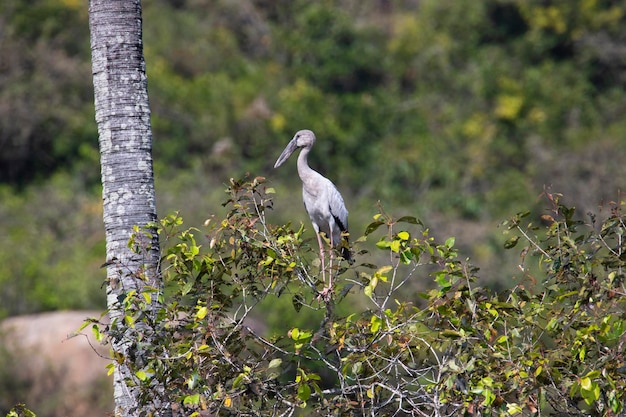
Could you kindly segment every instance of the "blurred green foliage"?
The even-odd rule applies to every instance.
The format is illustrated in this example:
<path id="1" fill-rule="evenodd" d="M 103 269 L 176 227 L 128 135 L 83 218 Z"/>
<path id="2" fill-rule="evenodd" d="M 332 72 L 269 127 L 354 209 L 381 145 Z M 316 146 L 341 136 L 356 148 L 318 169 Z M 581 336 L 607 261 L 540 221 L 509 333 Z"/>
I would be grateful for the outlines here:
<path id="1" fill-rule="evenodd" d="M 218 210 L 224 182 L 247 171 L 272 178 L 279 195 L 294 195 L 276 200 L 276 222 L 307 222 L 299 201 L 299 184 L 293 168 L 272 172 L 273 161 L 297 129 L 312 128 L 319 139 L 310 159 L 311 165 L 334 180 L 347 200 L 353 227 L 363 227 L 377 199 L 398 211 L 419 212 L 436 234 L 457 236 L 460 249 L 484 269 L 487 281 L 504 282 L 512 273 L 502 267 L 501 240 L 493 226 L 512 212 L 536 207 L 536 197 L 546 184 L 568 196 L 581 213 L 613 197 L 626 178 L 623 110 L 626 103 L 623 40 L 626 36 L 626 6 L 620 2 L 577 0 L 386 1 L 144 0 L 144 42 L 154 134 L 154 149 L 160 212 L 181 210 L 188 221 L 195 224 Z M 87 3 L 73 0 L 4 0 L 0 5 L 0 122 L 1 241 L 0 288 L 11 299 L 0 308 L 0 315 L 94 305 L 103 275 L 95 267 L 105 258 L 97 211 L 99 203 L 97 132 L 94 122 Z M 80 230 L 89 225 L 88 237 Z"/>
<path id="2" fill-rule="evenodd" d="M 102 213 L 101 203 L 84 193 L 75 192 L 80 188 L 75 179 L 67 175 L 57 174 L 45 184 L 16 195 L 6 186 L 0 188 L 0 217 L 4 223 L 0 240 L 0 285 L 4 298 L 0 311 L 0 315 L 26 313 L 59 309 L 83 309 L 105 306 L 101 288 L 105 273 L 99 271 L 104 251 L 103 228 L 99 218 Z"/>

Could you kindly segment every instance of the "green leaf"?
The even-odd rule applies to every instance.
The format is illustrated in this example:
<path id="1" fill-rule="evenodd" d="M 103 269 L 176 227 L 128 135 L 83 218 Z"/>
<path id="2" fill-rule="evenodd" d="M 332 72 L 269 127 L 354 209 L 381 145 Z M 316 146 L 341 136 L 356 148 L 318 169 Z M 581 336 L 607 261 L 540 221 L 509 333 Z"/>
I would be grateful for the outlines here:
<path id="1" fill-rule="evenodd" d="M 196 387 L 199 380 L 200 379 L 198 374 L 196 373 L 198 372 L 194 372 L 187 380 L 186 382 L 189 390 L 193 390 Z"/>
<path id="2" fill-rule="evenodd" d="M 142 295 L 147 304 L 150 304 L 151 302 L 151 294 L 148 292 L 143 292 Z"/>
<path id="3" fill-rule="evenodd" d="M 451 283 L 449 278 L 447 274 L 446 273 L 442 271 L 435 274 L 435 282 L 443 289 L 441 290 L 446 290 L 450 288 L 451 287 Z"/>
<path id="4" fill-rule="evenodd" d="M 304 402 L 308 401 L 311 395 L 311 389 L 309 385 L 307 384 L 302 384 L 298 386 L 297 395 L 300 400 Z"/>
<path id="5" fill-rule="evenodd" d="M 602 372 L 598 370 L 595 370 L 591 371 L 585 376 L 592 379 L 600 377 L 601 373 Z"/>
<path id="6" fill-rule="evenodd" d="M 296 293 L 292 298 L 292 305 L 293 305 L 296 312 L 300 312 L 305 300 L 302 294 Z"/>
<path id="7" fill-rule="evenodd" d="M 591 405 L 600 398 L 600 388 L 597 383 L 592 381 L 586 377 L 581 378 L 581 395 L 587 405 Z"/>
<path id="8" fill-rule="evenodd" d="M 99 342 L 103 342 L 102 341 L 103 336 L 98 325 L 97 324 L 93 324 L 91 329 L 95 339 Z"/>
<path id="9" fill-rule="evenodd" d="M 379 276 L 380 275 L 376 274 L 371 278 L 369 285 L 367 286 L 370 287 L 372 292 L 376 287 L 378 283 L 379 277 Z"/>
<path id="10" fill-rule="evenodd" d="M 367 297 L 372 298 L 373 292 L 373 287 L 372 289 L 371 285 L 368 285 L 364 287 L 364 293 Z"/>
<path id="11" fill-rule="evenodd" d="M 268 366 L 268 369 L 279 367 L 282 363 L 282 359 L 278 358 L 271 360 Z"/>
<path id="12" fill-rule="evenodd" d="M 380 241 L 376 242 L 376 246 L 380 249 L 386 249 L 390 247 L 392 243 L 388 241 L 382 240 L 378 240 Z"/>
<path id="13" fill-rule="evenodd" d="M 450 330 L 448 329 L 441 332 L 441 335 L 448 338 L 452 338 L 455 339 L 463 337 L 461 336 L 463 335 L 459 332 L 454 330 Z"/>
<path id="14" fill-rule="evenodd" d="M 580 381 L 581 390 L 585 390 L 588 391 L 592 389 L 592 382 L 590 378 L 588 377 L 582 377 Z"/>
<path id="15" fill-rule="evenodd" d="M 299 336 L 299 329 L 297 328 L 293 328 L 290 333 L 290 337 L 294 340 L 298 340 Z"/>
<path id="16" fill-rule="evenodd" d="M 400 261 L 404 264 L 409 264 L 413 258 L 414 257 L 414 253 L 409 249 L 405 250 L 400 253 Z"/>
<path id="17" fill-rule="evenodd" d="M 450 249 L 454 246 L 455 242 L 455 237 L 449 237 L 445 242 L 445 244 L 446 248 Z"/>
<path id="18" fill-rule="evenodd" d="M 107 369 L 107 376 L 108 376 L 112 375 L 115 370 L 115 367 L 114 363 L 110 363 L 104 368 Z"/>
<path id="19" fill-rule="evenodd" d="M 377 230 L 380 226 L 384 225 L 384 222 L 380 221 L 376 221 L 371 223 L 366 227 L 364 234 L 366 236 L 372 233 Z"/>
<path id="20" fill-rule="evenodd" d="M 243 373 L 239 373 L 234 379 L 232 385 L 233 389 L 237 389 L 241 384 L 244 378 L 245 378 L 245 374 Z"/>
<path id="21" fill-rule="evenodd" d="M 307 373 L 307 379 L 311 381 L 321 381 L 321 377 L 317 374 L 313 373 L 309 373 L 308 375 Z"/>
<path id="22" fill-rule="evenodd" d="M 570 388 L 569 394 L 570 398 L 574 398 L 579 391 L 580 389 L 580 382 L 576 381 L 575 381 Z"/>
<path id="23" fill-rule="evenodd" d="M 297 328 L 293 328 L 290 332 L 291 339 L 302 344 L 307 342 L 311 339 L 312 335 L 312 331 L 302 330 Z"/>
<path id="24" fill-rule="evenodd" d="M 181 290 L 181 295 L 186 295 L 190 292 L 193 287 L 195 283 L 193 280 L 188 280 L 183 286 Z"/>
<path id="25" fill-rule="evenodd" d="M 408 241 L 410 239 L 410 235 L 409 233 L 405 231 L 402 231 L 398 233 L 398 238 L 399 238 L 404 241 Z"/>
<path id="26" fill-rule="evenodd" d="M 383 321 L 380 317 L 374 315 L 374 316 L 371 317 L 370 324 L 370 331 L 373 333 L 377 333 L 380 329 L 382 327 Z"/>
<path id="27" fill-rule="evenodd" d="M 136 377 L 140 380 L 142 381 L 146 381 L 148 378 L 148 376 L 146 372 L 142 370 L 138 370 L 140 371 L 135 372 Z"/>
<path id="28" fill-rule="evenodd" d="M 76 331 L 75 334 L 77 334 L 83 330 L 90 324 L 96 322 L 97 322 L 97 320 L 89 318 L 90 319 L 86 319 Z"/>
<path id="29" fill-rule="evenodd" d="M 489 389 L 485 389 L 484 391 L 483 389 L 482 395 L 485 397 L 482 403 L 483 406 L 491 405 L 496 398 L 496 396 L 493 391 Z"/>
<path id="30" fill-rule="evenodd" d="M 519 404 L 515 403 L 508 403 L 506 406 L 508 415 L 512 416 L 516 414 L 522 413 L 523 409 Z"/>
<path id="31" fill-rule="evenodd" d="M 208 313 L 208 308 L 205 306 L 203 306 L 199 308 L 196 314 L 196 318 L 199 320 L 201 320 L 205 318 Z"/>
<path id="32" fill-rule="evenodd" d="M 200 247 L 196 245 L 192 245 L 189 249 L 188 256 L 190 259 L 198 255 L 200 251 Z"/>
<path id="33" fill-rule="evenodd" d="M 519 236 L 514 236 L 507 240 L 504 244 L 504 248 L 506 249 L 510 249 L 516 246 L 520 238 Z"/>
<path id="34" fill-rule="evenodd" d="M 195 394 L 186 396 L 183 401 L 183 404 L 186 405 L 195 405 L 199 404 L 200 400 L 200 394 L 198 393 Z"/>
<path id="35" fill-rule="evenodd" d="M 611 390 L 608 395 L 608 399 L 609 405 L 614 414 L 619 414 L 619 413 L 622 409 L 622 405 L 619 398 L 621 398 L 616 394 L 616 390 Z"/>
<path id="36" fill-rule="evenodd" d="M 381 267 L 374 273 L 378 275 L 382 275 L 386 274 L 394 268 L 390 265 L 386 265 Z"/>
<path id="37" fill-rule="evenodd" d="M 135 322 L 134 318 L 130 315 L 125 315 L 124 318 L 126 326 L 131 327 L 129 328 L 134 328 L 134 324 Z"/>
<path id="38" fill-rule="evenodd" d="M 397 223 L 408 223 L 418 225 L 423 225 L 421 221 L 415 217 L 411 216 L 402 216 L 404 217 L 400 217 L 397 221 Z"/>

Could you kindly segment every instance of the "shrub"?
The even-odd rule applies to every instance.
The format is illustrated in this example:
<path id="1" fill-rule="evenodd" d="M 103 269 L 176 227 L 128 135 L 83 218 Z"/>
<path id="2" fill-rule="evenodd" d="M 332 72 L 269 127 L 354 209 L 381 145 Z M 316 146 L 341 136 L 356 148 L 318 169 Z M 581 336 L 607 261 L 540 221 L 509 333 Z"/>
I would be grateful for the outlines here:
<path id="1" fill-rule="evenodd" d="M 559 195 L 545 192 L 551 211 L 542 217 L 541 227 L 523 223 L 529 213 L 521 213 L 506 220 L 507 248 L 522 246 L 521 275 L 509 289 L 498 294 L 475 285 L 478 269 L 458 258 L 453 237 L 438 244 L 420 220 L 409 216 L 394 219 L 381 208 L 363 235 L 355 240 L 355 265 L 334 265 L 337 285 L 329 297 L 323 297 L 314 253 L 302 239 L 302 229 L 267 224 L 265 212 L 272 207 L 272 188 L 266 188 L 261 178 L 232 181 L 228 189 L 230 211 L 224 220 L 210 219 L 202 229 L 183 229 L 181 217 L 172 214 L 161 222 L 161 240 L 169 247 L 162 258 L 166 292 L 150 289 L 142 293 L 129 290 L 121 301 L 126 309 L 125 325 L 138 330 L 132 357 L 116 356 L 114 365 L 125 362 L 134 371 L 131 383 L 141 385 L 146 415 L 157 394 L 151 388 L 155 379 L 165 384 L 169 398 L 187 415 L 198 415 L 205 410 L 222 415 L 286 415 L 301 409 L 320 415 L 514 415 L 519 414 L 624 415 L 626 380 L 623 347 L 626 334 L 624 276 L 624 217 L 617 202 L 604 221 L 592 215 L 587 223 L 574 219 L 575 210 L 561 204 Z M 298 327 L 290 324 L 291 317 L 283 317 L 288 331 L 265 335 L 248 324 L 262 302 L 275 302 L 290 297 L 295 316 L 309 310 L 320 310 L 321 320 Z M 401 291 L 408 280 L 431 278 L 435 285 L 418 300 Z M 390 253 L 388 265 L 370 265 L 362 243 L 375 238 L 376 249 Z M 145 314 L 151 297 L 161 297 L 164 307 L 154 314 Z M 115 322 L 100 336 L 119 337 L 120 326 Z M 154 332 L 153 344 L 141 343 L 144 332 Z M 130 243 L 141 253 L 141 230 Z M 539 261 L 535 272 L 531 273 L 530 258 Z M 206 234 L 207 245 L 200 245 L 200 234 Z"/>

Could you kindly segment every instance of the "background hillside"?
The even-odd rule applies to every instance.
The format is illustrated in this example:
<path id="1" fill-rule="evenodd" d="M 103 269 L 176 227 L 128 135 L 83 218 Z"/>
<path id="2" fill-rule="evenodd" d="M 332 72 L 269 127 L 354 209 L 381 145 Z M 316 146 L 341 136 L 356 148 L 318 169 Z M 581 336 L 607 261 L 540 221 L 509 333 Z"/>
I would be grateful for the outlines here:
<path id="1" fill-rule="evenodd" d="M 248 172 L 266 177 L 277 192 L 271 222 L 310 226 L 302 207 L 294 160 L 274 172 L 272 165 L 296 129 L 313 128 L 318 138 L 309 163 L 336 183 L 349 206 L 352 235 L 359 236 L 376 211 L 377 200 L 392 214 L 418 216 L 438 237 L 454 236 L 463 253 L 482 269 L 481 278 L 490 285 L 508 287 L 515 270 L 517 253 L 504 253 L 502 231 L 495 226 L 515 212 L 543 207 L 539 195 L 547 185 L 583 214 L 609 200 L 617 200 L 626 183 L 626 15 L 625 1 L 484 0 L 468 2 L 434 0 L 308 1 L 276 0 L 145 0 L 144 5 L 144 41 L 152 114 L 159 215 L 179 210 L 189 225 L 200 225 L 209 215 L 222 213 L 223 184 Z M 97 134 L 94 118 L 87 6 L 83 0 L 3 0 L 0 8 L 0 289 L 3 295 L 0 317 L 47 310 L 103 307 L 104 256 Z"/>

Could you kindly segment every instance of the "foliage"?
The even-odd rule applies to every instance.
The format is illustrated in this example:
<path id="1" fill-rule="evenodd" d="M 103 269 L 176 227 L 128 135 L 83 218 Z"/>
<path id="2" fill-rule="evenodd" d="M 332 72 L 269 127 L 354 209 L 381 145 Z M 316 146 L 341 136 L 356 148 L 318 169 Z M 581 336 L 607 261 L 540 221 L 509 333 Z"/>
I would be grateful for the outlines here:
<path id="1" fill-rule="evenodd" d="M 34 413 L 30 410 L 23 404 L 18 404 L 10 410 L 6 416 L 7 417 L 36 417 L 36 414 Z"/>
<path id="2" fill-rule="evenodd" d="M 145 0 L 144 5 L 144 45 L 147 58 L 160 211 L 181 210 L 193 224 L 215 208 L 223 179 L 249 171 L 266 175 L 282 146 L 297 128 L 312 127 L 320 137 L 311 158 L 312 165 L 336 180 L 350 205 L 352 230 L 366 229 L 372 202 L 381 199 L 398 210 L 409 209 L 430 220 L 432 236 L 457 236 L 455 247 L 481 265 L 480 281 L 506 288 L 514 265 L 501 261 L 512 256 L 501 251 L 500 236 L 484 231 L 508 213 L 524 208 L 536 211 L 535 192 L 547 183 L 564 192 L 583 214 L 624 186 L 623 110 L 625 97 L 624 5 L 619 2 L 518 0 L 357 2 L 341 0 L 319 2 L 299 1 Z M 93 113 L 86 3 L 75 0 L 5 0 L 0 3 L 0 173 L 0 286 L 4 299 L 0 316 L 63 308 L 92 308 L 103 304 L 98 269 L 105 250 L 100 228 L 97 134 Z M 285 296 L 264 298 L 255 309 L 266 315 L 270 308 L 279 316 L 292 309 Z M 323 319 L 325 307 L 301 308 L 296 327 L 304 329 L 306 321 Z M 277 223 L 300 218 L 301 206 L 294 204 L 276 208 Z M 289 171 L 277 171 L 272 179 L 276 189 L 299 186 Z M 427 280 L 408 280 L 398 298 L 406 299 Z M 347 296 L 360 307 L 370 300 L 359 293 Z M 344 301 L 335 307 L 338 315 L 351 310 Z M 371 253 L 378 263 L 386 257 L 382 249 Z M 482 222 L 479 237 L 474 222 Z"/>
<path id="3" fill-rule="evenodd" d="M 454 237 L 438 243 L 416 217 L 391 218 L 382 208 L 355 244 L 357 262 L 353 266 L 335 265 L 337 286 L 328 298 L 323 296 L 312 252 L 302 240 L 302 231 L 266 223 L 266 211 L 272 207 L 272 190 L 259 178 L 229 182 L 226 219 L 209 219 L 203 229 L 184 229 L 179 215 L 170 215 L 161 222 L 161 238 L 170 245 L 163 259 L 163 273 L 168 286 L 164 294 L 128 291 L 123 299 L 127 322 L 157 335 L 150 346 L 137 339 L 132 357 L 116 357 L 113 365 L 124 362 L 133 368 L 133 383 L 144 387 L 145 415 L 154 399 L 153 382 L 164 382 L 182 414 L 197 415 L 205 410 L 222 415 L 290 415 L 300 409 L 318 415 L 534 415 L 624 415 L 626 376 L 623 346 L 626 335 L 624 269 L 624 217 L 621 203 L 612 204 L 608 217 L 602 221 L 591 215 L 588 224 L 574 219 L 575 210 L 562 205 L 559 195 L 545 191 L 550 210 L 540 227 L 522 223 L 529 213 L 518 214 L 503 224 L 511 236 L 506 247 L 524 246 L 520 268 L 524 273 L 513 287 L 498 294 L 476 285 L 477 268 L 459 258 Z M 324 319 L 303 327 L 289 326 L 290 316 L 284 318 L 290 330 L 269 336 L 253 329 L 249 322 L 261 302 L 291 297 L 295 316 L 308 309 L 321 309 Z M 410 281 L 430 277 L 437 287 L 421 295 L 419 303 L 399 291 Z M 367 258 L 361 245 L 384 230 L 376 240 L 376 249 L 387 254 L 389 262 L 381 266 L 358 262 Z M 145 312 L 151 297 L 163 297 L 164 306 L 152 320 Z M 93 327 L 99 338 L 115 337 L 116 327 L 114 322 L 104 333 Z M 527 265 L 533 258 L 539 262 L 538 273 L 531 275 Z M 368 308 L 361 309 L 351 302 L 355 299 L 367 300 Z M 346 315 L 337 308 L 349 300 L 350 304 Z M 209 244 L 201 246 L 198 235 L 205 233 Z M 130 244 L 141 241 L 139 234 Z"/>
<path id="4" fill-rule="evenodd" d="M 349 2 L 183 1 L 149 0 L 144 7 L 145 48 L 155 137 L 155 159 L 165 166 L 180 169 L 200 160 L 210 173 L 231 170 L 226 176 L 270 168 L 279 135 L 286 140 L 297 129 L 307 127 L 318 131 L 319 154 L 311 157 L 322 172 L 332 169 L 354 194 L 407 203 L 427 198 L 434 209 L 470 218 L 507 213 L 546 181 L 540 158 L 534 157 L 536 148 L 551 156 L 576 145 L 584 156 L 585 146 L 601 138 L 613 139 L 624 123 L 614 112 L 624 103 L 623 54 L 619 46 L 624 34 L 624 7 L 620 3 L 579 0 L 568 3 L 534 0 L 457 2 L 430 0 L 416 2 Z M 21 185 L 59 170 L 70 170 L 97 182 L 97 173 L 88 169 L 97 143 L 90 86 L 87 11 L 81 3 L 71 0 L 9 0 L 1 5 L 7 28 L 0 50 L 6 64 L 0 68 L 4 85 L 0 99 L 0 162 L 0 180 Z M 34 53 L 24 53 L 24 41 L 37 46 Z M 566 182 L 568 174 L 556 173 L 559 181 Z M 509 179 L 505 184 L 496 181 L 502 173 Z"/>
<path id="5" fill-rule="evenodd" d="M 104 250 L 104 242 L 101 223 L 102 209 L 101 200 L 88 197 L 80 178 L 70 178 L 64 174 L 57 174 L 44 186 L 27 188 L 20 194 L 13 194 L 8 187 L 0 187 L 0 227 L 3 231 L 0 237 L 0 286 L 5 297 L 0 310 L 0 318 L 12 315 L 32 313 L 57 309 L 77 309 L 100 308 L 105 305 L 100 289 L 105 275 L 99 271 Z"/>
<path id="6" fill-rule="evenodd" d="M 6 0 L 0 6 L 2 18 L 2 42 L 0 46 L 0 59 L 3 63 L 0 67 L 0 181 L 21 186 L 63 170 L 79 158 L 89 162 L 89 142 L 97 136 L 94 122 L 93 95 L 90 85 L 89 40 L 86 10 L 75 6 L 69 1 L 44 0 L 33 2 L 18 0 Z M 75 166 L 82 168 L 82 161 Z"/>
<path id="7" fill-rule="evenodd" d="M 297 128 L 315 129 L 319 139 L 310 157 L 310 164 L 336 181 L 349 204 L 352 226 L 362 230 L 368 222 L 371 203 L 380 199 L 397 208 L 406 208 L 431 219 L 433 235 L 456 235 L 461 249 L 483 267 L 482 280 L 501 281 L 499 262 L 504 255 L 490 227 L 512 211 L 537 208 L 531 201 L 544 184 L 551 184 L 568 195 L 583 213 L 624 186 L 624 120 L 619 110 L 624 107 L 624 6 L 618 2 L 517 0 L 445 1 L 284 1 L 145 0 L 144 5 L 144 45 L 149 81 L 159 202 L 161 212 L 182 211 L 186 220 L 199 221 L 218 198 L 223 180 L 253 171 L 268 177 L 277 154 Z M 74 0 L 1 1 L 0 86 L 0 180 L 2 187 L 0 230 L 11 230 L 0 239 L 0 285 L 8 300 L 1 315 L 65 308 L 94 307 L 99 296 L 99 279 L 69 304 L 67 288 L 77 289 L 74 277 L 92 276 L 102 259 L 103 241 L 83 246 L 82 224 L 99 222 L 95 209 L 86 217 L 82 204 L 77 211 L 54 198 L 70 193 L 90 207 L 98 204 L 100 198 L 96 126 L 94 122 L 86 3 Z M 462 236 L 467 222 L 481 222 L 485 244 L 472 245 Z M 276 189 L 299 186 L 286 169 L 271 175 Z M 277 207 L 278 223 L 299 218 L 298 206 Z M 62 233 L 48 233 L 50 217 L 61 226 Z M 66 233 L 75 226 L 82 230 L 79 234 Z"/>

